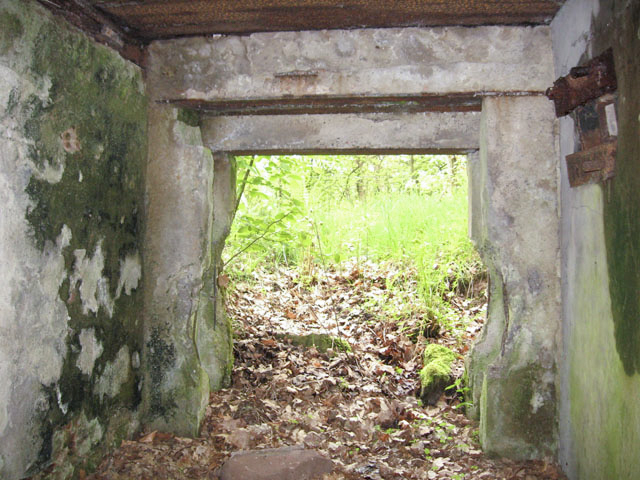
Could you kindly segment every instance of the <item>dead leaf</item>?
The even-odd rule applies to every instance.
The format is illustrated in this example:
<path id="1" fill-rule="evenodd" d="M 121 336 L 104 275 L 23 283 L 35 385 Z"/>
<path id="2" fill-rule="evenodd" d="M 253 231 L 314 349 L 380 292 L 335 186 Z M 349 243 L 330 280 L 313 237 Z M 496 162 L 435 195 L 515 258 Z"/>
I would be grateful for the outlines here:
<path id="1" fill-rule="evenodd" d="M 139 442 L 144 443 L 153 443 L 154 439 L 158 432 L 157 431 L 153 431 L 139 439 Z"/>
<path id="2" fill-rule="evenodd" d="M 220 274 L 218 277 L 217 282 L 219 287 L 221 288 L 225 288 L 229 285 L 230 281 L 230 279 L 228 275 L 224 274 Z"/>

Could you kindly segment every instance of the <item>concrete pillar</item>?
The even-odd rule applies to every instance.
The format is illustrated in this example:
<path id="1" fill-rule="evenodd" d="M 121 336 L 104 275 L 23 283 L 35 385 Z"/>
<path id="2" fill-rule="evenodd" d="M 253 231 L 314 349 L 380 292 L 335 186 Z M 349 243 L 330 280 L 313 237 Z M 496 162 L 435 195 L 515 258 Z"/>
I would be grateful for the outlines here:
<path id="1" fill-rule="evenodd" d="M 475 217 L 472 227 L 472 236 L 490 273 L 490 297 L 487 324 L 470 357 L 468 369 L 474 404 L 473 414 L 480 416 L 480 433 L 483 447 L 487 452 L 514 458 L 535 458 L 554 457 L 557 445 L 556 390 L 556 369 L 561 315 L 559 267 L 558 162 L 555 116 L 551 102 L 541 96 L 520 97 L 487 97 L 483 103 L 480 140 L 480 157 L 472 162 L 472 212 Z"/>
<path id="2" fill-rule="evenodd" d="M 224 304 L 224 286 L 219 285 L 218 279 L 223 269 L 221 257 L 225 242 L 230 230 L 235 208 L 236 188 L 235 162 L 232 156 L 222 153 L 213 153 L 214 173 L 212 195 L 213 221 L 209 236 L 211 257 L 205 270 L 203 287 L 199 294 L 197 332 L 196 340 L 201 363 L 208 375 L 211 390 L 217 390 L 230 384 L 233 362 L 232 339 L 232 329 L 230 320 L 227 316 Z"/>
<path id="3" fill-rule="evenodd" d="M 146 224 L 144 258 L 144 336 L 142 408 L 143 420 L 150 428 L 173 432 L 185 436 L 197 435 L 204 415 L 210 388 L 219 388 L 230 380 L 230 369 L 232 358 L 230 327 L 222 314 L 214 321 L 212 293 L 216 269 L 229 221 L 221 213 L 222 227 L 218 227 L 214 221 L 214 186 L 223 185 L 223 198 L 233 191 L 229 159 L 216 157 L 215 172 L 222 174 L 215 181 L 214 162 L 210 151 L 203 146 L 199 128 L 192 118 L 173 108 L 154 104 L 149 111 L 149 156 L 146 175 Z M 211 248 L 214 237 L 217 243 L 215 251 Z M 217 298 L 218 310 L 223 306 Z"/>

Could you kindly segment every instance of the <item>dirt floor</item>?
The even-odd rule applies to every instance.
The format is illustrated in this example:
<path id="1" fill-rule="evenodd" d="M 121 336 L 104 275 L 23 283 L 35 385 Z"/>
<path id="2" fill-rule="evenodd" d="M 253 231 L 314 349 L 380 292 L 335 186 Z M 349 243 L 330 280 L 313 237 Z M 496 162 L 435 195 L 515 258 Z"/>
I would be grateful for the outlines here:
<path id="1" fill-rule="evenodd" d="M 200 438 L 181 438 L 160 432 L 147 432 L 135 441 L 125 441 L 88 479 L 216 479 L 219 468 L 233 451 L 301 445 L 320 451 L 335 462 L 335 471 L 326 479 L 565 479 L 554 465 L 543 462 L 517 462 L 485 457 L 478 443 L 478 426 L 463 415 L 460 392 L 450 388 L 435 406 L 423 406 L 417 397 L 422 352 L 427 341 L 447 345 L 459 354 L 454 374 L 460 376 L 463 370 L 463 357 L 481 327 L 486 304 L 485 284 L 481 282 L 450 298 L 459 320 L 450 329 L 440 332 L 429 319 L 429 312 L 413 301 L 416 297 L 414 274 L 386 264 L 348 264 L 338 271 L 299 273 L 293 270 L 255 274 L 249 283 L 238 282 L 227 298 L 227 305 L 235 324 L 235 364 L 232 387 L 212 394 Z"/>

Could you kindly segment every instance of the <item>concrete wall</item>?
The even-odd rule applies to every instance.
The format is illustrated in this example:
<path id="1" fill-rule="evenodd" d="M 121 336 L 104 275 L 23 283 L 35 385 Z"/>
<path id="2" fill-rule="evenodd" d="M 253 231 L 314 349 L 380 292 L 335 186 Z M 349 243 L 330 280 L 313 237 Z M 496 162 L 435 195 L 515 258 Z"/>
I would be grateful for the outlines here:
<path id="1" fill-rule="evenodd" d="M 521 96 L 488 96 L 484 99 L 481 123 L 477 113 L 371 114 L 211 117 L 201 119 L 204 141 L 212 150 L 231 151 L 365 150 L 370 149 L 476 149 L 480 143 L 480 161 L 474 161 L 472 211 L 482 218 L 471 226 L 493 275 L 491 317 L 485 336 L 474 351 L 471 372 L 476 402 L 482 412 L 482 444 L 493 453 L 523 458 L 554 457 L 557 437 L 555 356 L 560 321 L 558 260 L 557 155 L 555 139 L 555 120 L 551 103 L 541 93 L 554 81 L 549 27 L 486 27 L 469 29 L 456 28 L 277 33 L 153 42 L 150 49 L 149 83 L 152 99 L 161 101 L 191 99 L 206 101 L 245 100 L 316 95 L 337 96 L 433 94 L 472 92 L 486 97 L 486 89 L 495 92 L 521 91 Z M 156 139 L 159 155 L 168 155 L 178 161 L 180 155 Z M 193 395 L 190 404 L 198 404 L 198 389 L 191 387 L 185 391 L 174 389 L 179 395 Z M 166 336 L 176 345 L 187 340 L 178 329 Z M 163 256 L 160 249 L 145 256 L 150 265 Z M 190 227 L 183 230 L 193 243 L 197 231 Z M 176 357 L 190 365 L 192 353 Z M 162 166 L 157 173 L 170 175 L 169 166 Z M 159 277 L 148 268 L 149 283 Z M 174 419 L 166 427 L 183 429 Z M 161 404 L 171 405 L 171 394 Z"/>
<path id="2" fill-rule="evenodd" d="M 31 1 L 0 0 L 0 251 L 0 478 L 12 480 L 54 461 L 53 475 L 69 476 L 77 465 L 90 469 L 106 449 L 116 446 L 137 428 L 136 408 L 139 402 L 139 361 L 141 349 L 140 226 L 142 210 L 142 169 L 146 154 L 146 95 L 139 70 L 107 49 L 96 45 Z"/>
<path id="3" fill-rule="evenodd" d="M 162 85 L 150 78 L 147 83 L 150 98 L 149 119 L 149 152 L 146 173 L 146 207 L 144 250 L 144 346 L 143 359 L 144 385 L 142 393 L 142 420 L 148 427 L 190 436 L 198 434 L 211 390 L 217 390 L 230 383 L 233 358 L 231 324 L 224 310 L 223 291 L 216 283 L 221 267 L 221 253 L 230 228 L 231 216 L 235 203 L 235 166 L 233 159 L 223 154 L 213 154 L 203 143 L 198 114 L 157 103 L 165 93 Z M 165 60 L 156 58 L 150 64 L 151 69 L 158 68 L 155 62 Z"/>
<path id="4" fill-rule="evenodd" d="M 550 39 L 548 27 L 496 27 L 470 28 L 460 27 L 384 29 L 302 32 L 260 33 L 247 36 L 218 36 L 153 42 L 150 49 L 149 81 L 159 86 L 166 99 L 197 99 L 206 100 L 264 98 L 310 95 L 381 95 L 497 91 L 544 91 L 552 82 L 552 60 L 549 55 Z"/>
<path id="5" fill-rule="evenodd" d="M 560 137 L 562 176 L 563 367 L 561 371 L 560 426 L 560 461 L 571 479 L 637 479 L 640 475 L 640 401 L 640 194 L 640 137 L 639 132 L 640 90 L 640 5 L 637 1 L 569 0 L 552 23 L 556 76 L 565 75 L 572 68 L 613 46 L 618 82 L 618 121 L 619 127 L 617 177 L 603 185 L 589 185 L 571 189 L 568 184 L 564 156 L 576 150 L 577 138 L 571 116 L 560 119 Z"/>

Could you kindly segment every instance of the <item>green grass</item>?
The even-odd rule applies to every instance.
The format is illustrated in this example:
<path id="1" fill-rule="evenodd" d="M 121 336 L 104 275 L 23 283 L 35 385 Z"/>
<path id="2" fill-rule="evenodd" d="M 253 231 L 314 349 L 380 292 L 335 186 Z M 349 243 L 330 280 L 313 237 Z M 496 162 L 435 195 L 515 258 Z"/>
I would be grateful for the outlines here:
<path id="1" fill-rule="evenodd" d="M 376 261 L 392 261 L 416 267 L 419 289 L 427 307 L 433 309 L 433 315 L 441 318 L 449 314 L 445 298 L 446 294 L 457 287 L 462 288 L 470 272 L 480 269 L 478 256 L 467 236 L 467 189 L 459 188 L 450 195 L 439 197 L 414 194 L 401 194 L 380 196 L 366 203 L 353 205 L 344 204 L 332 211 L 318 211 L 315 216 L 323 252 L 329 260 L 338 261 L 350 258 L 369 259 Z"/>
<path id="2" fill-rule="evenodd" d="M 467 235 L 468 204 L 466 174 L 463 163 L 453 180 L 439 172 L 434 181 L 439 183 L 433 191 L 401 191 L 370 194 L 365 198 L 341 198 L 337 195 L 327 195 L 326 189 L 311 188 L 299 196 L 306 198 L 305 209 L 297 218 L 288 219 L 285 228 L 293 240 L 286 243 L 266 240 L 257 244 L 243 255 L 241 268 L 245 273 L 258 266 L 286 264 L 303 267 L 311 262 L 326 266 L 350 259 L 394 262 L 417 271 L 418 288 L 425 306 L 432 314 L 433 319 L 443 322 L 453 315 L 447 298 L 454 291 L 464 289 L 474 275 L 483 270 L 479 259 Z M 231 234 L 229 250 L 235 251 L 241 248 L 242 241 Z M 296 243 L 295 238 L 306 238 L 305 243 Z M 304 176 L 304 162 L 301 162 L 301 175 Z M 295 232 L 305 232 L 302 236 Z"/>
<path id="3" fill-rule="evenodd" d="M 321 242 L 325 254 L 342 259 L 353 257 L 364 257 L 376 260 L 410 261 L 422 266 L 431 266 L 443 256 L 447 257 L 472 254 L 473 249 L 467 238 L 467 204 L 466 191 L 460 188 L 450 196 L 436 197 L 406 193 L 386 195 L 381 195 L 365 203 L 356 203 L 344 202 L 336 208 L 329 211 L 323 209 L 312 215 L 319 228 Z"/>

